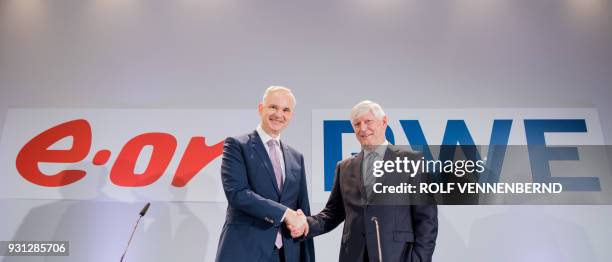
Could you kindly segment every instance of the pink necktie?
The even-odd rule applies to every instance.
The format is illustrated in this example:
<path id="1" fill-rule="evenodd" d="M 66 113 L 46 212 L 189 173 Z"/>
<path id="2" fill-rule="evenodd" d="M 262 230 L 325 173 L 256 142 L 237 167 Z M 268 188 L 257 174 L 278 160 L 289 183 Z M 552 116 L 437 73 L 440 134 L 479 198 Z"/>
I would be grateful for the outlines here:
<path id="1" fill-rule="evenodd" d="M 273 166 L 274 171 L 279 191 L 281 191 L 283 184 L 282 172 L 281 165 L 279 158 L 278 141 L 271 139 L 266 142 L 269 148 L 268 153 Z M 281 233 L 279 228 L 276 238 L 275 245 L 279 250 L 283 246 Z"/>

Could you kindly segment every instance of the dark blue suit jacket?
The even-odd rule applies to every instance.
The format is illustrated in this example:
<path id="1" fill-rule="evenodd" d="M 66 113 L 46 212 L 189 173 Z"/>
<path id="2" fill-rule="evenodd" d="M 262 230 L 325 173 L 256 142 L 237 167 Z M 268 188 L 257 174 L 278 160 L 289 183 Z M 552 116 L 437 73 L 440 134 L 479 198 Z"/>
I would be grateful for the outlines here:
<path id="1" fill-rule="evenodd" d="M 438 225 L 436 205 L 365 205 L 363 200 L 364 192 L 362 174 L 363 150 L 362 152 L 338 163 L 333 186 L 330 196 L 325 208 L 318 214 L 308 218 L 309 226 L 308 238 L 329 232 L 339 225 L 343 221 L 345 222 L 342 236 L 339 261 L 344 262 L 364 261 L 366 248 L 368 257 L 365 261 L 378 261 L 376 229 L 371 217 L 377 217 L 380 225 L 381 245 L 383 261 L 427 262 L 431 261 L 437 236 Z M 398 157 L 415 160 L 420 159 L 420 155 L 415 152 L 406 150 L 390 145 L 385 152 L 384 160 L 394 160 Z M 400 177 L 404 175 L 388 174 L 384 177 Z"/>
<path id="2" fill-rule="evenodd" d="M 285 164 L 285 178 L 283 188 L 279 191 L 271 162 L 261 139 L 256 131 L 248 134 L 236 137 L 230 137 L 225 140 L 221 169 L 222 183 L 228 202 L 226 220 L 221 233 L 218 247 L 216 261 L 271 261 L 277 233 L 281 228 L 285 257 L 287 262 L 300 261 L 314 261 L 314 246 L 312 240 L 303 242 L 292 239 L 284 224 L 280 222 L 287 207 L 294 210 L 301 209 L 306 215 L 310 215 L 310 210 L 306 182 L 304 160 L 301 154 L 281 141 L 281 146 Z"/>

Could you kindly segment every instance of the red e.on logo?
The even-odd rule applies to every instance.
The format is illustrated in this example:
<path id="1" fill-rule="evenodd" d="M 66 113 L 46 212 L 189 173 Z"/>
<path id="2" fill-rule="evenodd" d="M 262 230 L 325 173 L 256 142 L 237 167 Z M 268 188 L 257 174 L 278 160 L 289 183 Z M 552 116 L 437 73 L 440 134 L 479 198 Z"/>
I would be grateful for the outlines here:
<path id="1" fill-rule="evenodd" d="M 16 158 L 16 167 L 20 175 L 25 179 L 34 184 L 49 187 L 59 187 L 73 183 L 85 177 L 86 172 L 82 170 L 65 170 L 49 175 L 43 173 L 38 167 L 38 163 L 74 163 L 79 162 L 86 158 L 91 148 L 92 140 L 92 131 L 89 122 L 83 119 L 78 119 L 63 123 L 48 129 L 33 138 L 23 146 Z M 166 133 L 153 133 L 139 134 L 126 143 L 116 159 L 110 172 L 110 179 L 116 185 L 128 187 L 140 187 L 152 184 L 162 176 L 171 161 L 177 146 L 177 140 L 173 135 Z M 172 186 L 183 187 L 203 168 L 222 153 L 223 147 L 223 140 L 212 146 L 206 146 L 205 137 L 192 137 L 180 161 L 172 181 Z M 145 146 L 153 146 L 153 151 L 146 169 L 142 174 L 136 174 L 134 171 L 137 160 L 142 150 Z M 73 139 L 72 148 L 64 150 L 52 150 L 48 148 L 62 139 L 71 135 Z M 99 150 L 93 158 L 93 165 L 102 165 L 107 162 L 111 154 L 110 150 Z"/>

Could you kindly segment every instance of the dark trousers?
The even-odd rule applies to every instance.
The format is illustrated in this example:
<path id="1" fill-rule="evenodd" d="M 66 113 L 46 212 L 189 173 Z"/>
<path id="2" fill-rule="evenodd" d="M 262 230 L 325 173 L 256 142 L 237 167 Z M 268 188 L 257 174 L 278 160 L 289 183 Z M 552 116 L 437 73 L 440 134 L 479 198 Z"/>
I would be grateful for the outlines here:
<path id="1" fill-rule="evenodd" d="M 402 252 L 400 259 L 401 262 L 408 262 L 412 261 L 412 252 L 413 244 L 411 243 L 406 243 L 406 244 Z M 363 257 L 363 261 L 366 262 L 371 262 L 368 255 L 367 246 L 364 246 Z M 374 255 L 376 256 L 373 256 L 374 261 L 378 261 L 378 254 Z"/>

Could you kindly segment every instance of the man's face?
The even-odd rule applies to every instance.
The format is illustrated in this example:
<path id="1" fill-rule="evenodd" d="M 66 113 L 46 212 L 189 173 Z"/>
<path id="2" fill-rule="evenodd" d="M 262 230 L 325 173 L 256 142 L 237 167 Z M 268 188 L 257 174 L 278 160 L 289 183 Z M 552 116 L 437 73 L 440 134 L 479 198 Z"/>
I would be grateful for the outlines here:
<path id="1" fill-rule="evenodd" d="M 366 146 L 381 145 L 385 140 L 385 131 L 387 127 L 387 116 L 385 116 L 381 119 L 377 119 L 371 111 L 353 120 L 352 125 L 358 141 L 359 141 L 362 146 Z"/>
<path id="2" fill-rule="evenodd" d="M 278 136 L 288 125 L 293 115 L 294 103 L 292 97 L 286 92 L 278 91 L 276 92 L 272 92 L 268 94 L 263 103 L 260 103 L 258 107 L 259 114 L 261 118 L 261 126 L 269 135 Z"/>

